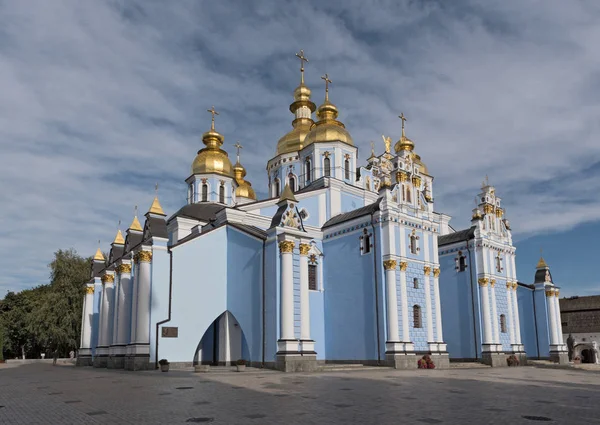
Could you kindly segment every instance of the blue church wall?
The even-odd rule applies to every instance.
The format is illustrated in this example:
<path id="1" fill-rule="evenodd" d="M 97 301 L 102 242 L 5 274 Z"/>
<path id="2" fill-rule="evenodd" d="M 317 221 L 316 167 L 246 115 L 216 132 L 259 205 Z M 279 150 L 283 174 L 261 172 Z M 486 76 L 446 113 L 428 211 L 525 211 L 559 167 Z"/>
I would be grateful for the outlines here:
<path id="1" fill-rule="evenodd" d="M 293 277 L 294 319 L 294 334 L 296 338 L 300 339 L 301 317 L 300 294 L 300 259 L 299 248 L 297 243 L 293 251 Z"/>
<path id="2" fill-rule="evenodd" d="M 228 226 L 227 231 L 228 248 L 227 253 L 227 308 L 238 322 L 241 327 L 246 344 L 242 344 L 242 348 L 247 344 L 249 357 L 245 357 L 246 360 L 261 361 L 262 347 L 262 268 L 263 242 L 238 230 Z"/>
<path id="3" fill-rule="evenodd" d="M 347 212 L 363 207 L 364 203 L 363 199 L 355 195 L 350 194 L 342 191 L 341 194 L 341 212 L 343 213 Z"/>
<path id="4" fill-rule="evenodd" d="M 471 273 L 476 274 L 476 270 L 470 271 L 468 267 L 464 272 L 456 272 L 455 258 L 459 249 L 459 244 L 453 247 L 441 247 L 439 259 L 440 265 L 440 274 L 439 283 L 443 332 L 444 337 L 450 357 L 457 359 L 467 359 L 478 358 L 481 348 L 480 325 L 478 285 L 471 281 Z M 466 263 L 468 266 L 470 253 L 463 245 L 460 249 L 466 257 Z M 471 263 L 475 266 L 474 257 Z"/>
<path id="5" fill-rule="evenodd" d="M 92 355 L 95 355 L 95 350 L 98 345 L 99 333 L 99 323 L 100 307 L 102 296 L 103 289 L 102 285 L 96 284 L 93 286 L 95 287 L 93 305 L 92 329 L 91 344 L 92 351 Z"/>
<path id="6" fill-rule="evenodd" d="M 280 267 L 279 252 L 276 240 L 267 241 L 265 248 L 266 262 L 265 318 L 265 337 L 266 341 L 265 356 L 265 361 L 271 362 L 275 361 L 275 357 L 277 350 L 277 340 L 279 337 L 279 315 Z"/>
<path id="7" fill-rule="evenodd" d="M 324 292 L 318 291 L 309 291 L 310 321 L 310 327 L 311 337 L 315 342 L 315 350 L 317 353 L 317 360 L 324 360 L 326 357 L 326 343 L 324 313 Z"/>
<path id="8" fill-rule="evenodd" d="M 534 291 L 524 286 L 518 285 L 517 290 L 517 296 L 519 307 L 519 316 L 521 337 L 521 341 L 524 346 L 526 353 L 529 358 L 538 358 L 540 357 L 538 349 L 537 339 L 536 318 L 534 312 Z"/>
<path id="9" fill-rule="evenodd" d="M 377 345 L 375 307 L 374 268 L 374 253 L 361 255 L 359 245 L 359 231 L 324 242 L 326 261 L 324 265 L 325 296 L 325 332 L 327 360 L 372 360 L 377 359 Z M 377 278 L 381 283 L 381 274 Z"/>
<path id="10" fill-rule="evenodd" d="M 270 217 L 274 216 L 278 209 L 278 206 L 276 205 L 268 207 L 262 208 L 258 212 L 261 216 Z"/>
<path id="11" fill-rule="evenodd" d="M 168 319 L 169 290 L 170 270 L 170 255 L 165 247 L 161 249 L 154 248 L 152 253 L 151 274 L 150 312 L 151 312 L 149 333 L 150 337 L 150 362 L 157 361 L 155 348 L 156 342 L 156 323 Z"/>
<path id="12" fill-rule="evenodd" d="M 537 332 L 540 356 L 541 357 L 545 358 L 549 357 L 550 331 L 548 323 L 547 305 L 544 286 L 540 285 L 535 289 L 534 294 L 535 311 L 537 327 Z"/>
<path id="13" fill-rule="evenodd" d="M 310 226 L 315 226 L 315 227 L 319 226 L 319 215 L 318 200 L 318 196 L 311 196 L 303 199 L 299 201 L 298 206 L 299 209 L 305 209 L 308 211 L 309 217 L 303 220 L 303 224 Z"/>
<path id="14" fill-rule="evenodd" d="M 214 321 L 208 328 L 204 334 L 201 340 L 202 354 L 201 358 L 198 359 L 199 363 L 204 362 L 212 363 L 215 359 L 215 343 L 214 345 L 215 337 L 218 342 L 218 326 L 215 326 Z"/>
<path id="15" fill-rule="evenodd" d="M 428 320 L 425 301 L 427 296 L 431 298 L 431 294 L 426 294 L 424 286 L 424 277 L 423 264 L 409 261 L 406 271 L 407 287 L 407 293 L 410 325 L 409 327 L 411 339 L 414 344 L 416 351 L 428 351 L 427 330 L 427 320 Z M 421 308 L 421 327 L 414 327 L 413 313 L 413 309 L 416 304 Z M 415 277 L 418 281 L 418 288 L 414 288 L 414 281 Z M 430 279 L 430 286 L 433 280 Z"/>
<path id="16" fill-rule="evenodd" d="M 213 202 L 219 202 L 219 188 L 221 184 L 221 180 L 225 182 L 224 186 L 225 190 L 225 203 L 228 205 L 232 205 L 232 179 L 227 177 L 211 175 L 205 176 L 208 186 L 208 195 L 207 200 Z M 195 183 L 195 197 L 194 195 L 195 202 L 202 202 L 202 180 L 198 179 Z"/>
<path id="17" fill-rule="evenodd" d="M 185 244 L 172 248 L 173 263 L 172 280 L 172 315 L 171 320 L 162 326 L 178 327 L 178 338 L 163 338 L 159 336 L 159 357 L 166 358 L 172 362 L 191 362 L 196 354 L 196 349 L 205 332 L 215 319 L 227 310 L 227 232 L 225 226 L 212 231 Z M 161 320 L 167 318 L 166 314 Z"/>
<path id="18" fill-rule="evenodd" d="M 500 343 L 502 344 L 503 350 L 507 351 L 511 351 L 510 336 L 508 328 L 509 320 L 508 303 L 508 299 L 506 285 L 506 281 L 497 280 L 495 287 L 496 300 L 497 312 L 497 316 L 495 319 L 498 324 L 499 335 Z M 502 332 L 500 318 L 501 314 L 505 316 L 506 326 L 506 332 Z"/>

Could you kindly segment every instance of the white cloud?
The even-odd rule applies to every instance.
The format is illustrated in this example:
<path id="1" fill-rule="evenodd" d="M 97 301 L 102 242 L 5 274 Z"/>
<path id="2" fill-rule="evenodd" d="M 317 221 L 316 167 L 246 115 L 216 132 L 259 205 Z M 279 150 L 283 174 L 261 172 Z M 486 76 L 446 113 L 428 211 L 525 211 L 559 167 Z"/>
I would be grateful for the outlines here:
<path id="1" fill-rule="evenodd" d="M 327 71 L 334 81 L 331 94 L 364 159 L 369 153 L 369 140 L 379 141 L 382 132 L 398 139 L 400 124 L 396 117 L 401 110 L 409 117 L 408 133 L 435 178 L 436 209 L 456 216 L 455 227 L 467 226 L 473 199 L 483 176 L 488 173 L 505 203 L 516 234 L 528 235 L 597 220 L 597 171 L 580 172 L 600 161 L 598 83 L 600 10 L 593 2 L 504 2 L 484 7 L 472 2 L 379 2 L 345 1 L 322 6 L 315 2 L 292 3 L 283 7 L 267 1 L 251 6 L 246 2 L 114 2 L 40 1 L 4 3 L 0 6 L 0 190 L 3 222 L 0 249 L 0 289 L 18 289 L 44 282 L 53 250 L 74 246 L 81 254 L 92 254 L 99 237 L 105 248 L 114 236 L 118 219 L 129 225 L 134 203 L 144 212 L 151 202 L 154 183 L 160 181 L 163 206 L 172 213 L 185 201 L 184 180 L 210 120 L 205 110 L 213 104 L 222 112 L 216 125 L 224 134 L 228 151 L 237 139 L 244 144 L 243 161 L 258 192 L 266 191 L 265 159 L 274 153 L 277 140 L 289 130 L 292 117 L 287 108 L 299 76 L 294 53 L 302 47 L 310 58 L 306 78 L 317 104 L 323 97 L 320 75 Z"/>

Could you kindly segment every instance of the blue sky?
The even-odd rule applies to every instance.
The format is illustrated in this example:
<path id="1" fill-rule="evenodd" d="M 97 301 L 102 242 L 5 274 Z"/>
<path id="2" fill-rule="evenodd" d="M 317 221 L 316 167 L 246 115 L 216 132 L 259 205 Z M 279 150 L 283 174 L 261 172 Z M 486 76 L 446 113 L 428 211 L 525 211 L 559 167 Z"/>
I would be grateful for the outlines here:
<path id="1" fill-rule="evenodd" d="M 214 104 L 220 113 L 217 123 L 231 157 L 238 139 L 244 146 L 242 161 L 259 196 L 266 192 L 266 160 L 274 154 L 277 140 L 290 129 L 292 117 L 288 109 L 299 75 L 295 52 L 302 48 L 310 59 L 305 77 L 318 104 L 324 91 L 319 77 L 327 71 L 332 80 L 331 98 L 359 148 L 361 161 L 369 157 L 371 140 L 380 141 L 382 133 L 398 139 L 401 111 L 408 115 L 407 131 L 435 179 L 436 210 L 453 215 L 452 225 L 457 229 L 468 226 L 473 200 L 486 173 L 504 201 L 518 250 L 518 277 L 531 282 L 541 246 L 564 295 L 599 293 L 600 283 L 590 264 L 597 251 L 600 178 L 600 43 L 600 3 L 593 1 L 514 0 L 500 2 L 374 1 L 290 2 L 140 1 L 27 0 L 0 4 L 0 221 L 0 294 L 47 282 L 49 262 L 55 249 L 73 247 L 84 255 L 93 255 L 99 238 L 106 251 L 121 219 L 128 226 L 136 203 L 144 213 L 152 201 L 155 182 L 160 184 L 160 198 L 167 213 L 174 213 L 185 201 L 185 179 L 211 117 L 205 110 Z"/>

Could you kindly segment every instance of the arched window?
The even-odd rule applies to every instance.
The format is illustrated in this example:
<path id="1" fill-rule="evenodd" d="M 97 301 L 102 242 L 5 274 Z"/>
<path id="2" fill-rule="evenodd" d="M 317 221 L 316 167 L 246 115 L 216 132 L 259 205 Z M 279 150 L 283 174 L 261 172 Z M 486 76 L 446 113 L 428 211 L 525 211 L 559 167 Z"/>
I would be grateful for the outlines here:
<path id="1" fill-rule="evenodd" d="M 419 287 L 419 283 L 418 278 L 415 277 L 413 280 L 413 285 L 414 289 L 418 289 Z"/>
<path id="2" fill-rule="evenodd" d="M 501 314 L 500 317 L 500 326 L 502 334 L 507 332 L 506 322 L 506 318 L 504 314 Z"/>
<path id="3" fill-rule="evenodd" d="M 317 265 L 315 264 L 309 264 L 308 269 L 308 280 L 309 290 L 318 290 L 317 283 Z"/>
<path id="4" fill-rule="evenodd" d="M 330 163 L 330 159 L 327 157 L 325 157 L 324 160 L 324 176 L 325 176 L 329 177 L 331 172 Z"/>
<path id="5" fill-rule="evenodd" d="M 346 160 L 345 158 L 344 167 L 345 179 L 350 179 L 350 162 L 348 158 Z"/>
<path id="6" fill-rule="evenodd" d="M 221 203 L 225 203 L 225 188 L 223 184 L 221 184 L 219 188 L 219 202 Z"/>
<path id="7" fill-rule="evenodd" d="M 189 185 L 188 190 L 188 203 L 190 203 L 190 204 L 194 202 L 193 195 L 193 189 L 194 185 L 193 183 Z"/>
<path id="8" fill-rule="evenodd" d="M 202 184 L 201 194 L 202 198 L 202 202 L 207 202 L 208 200 L 208 185 L 205 183 Z"/>
<path id="9" fill-rule="evenodd" d="M 461 272 L 465 271 L 467 266 L 466 265 L 466 257 L 464 256 L 460 256 L 459 259 L 459 272 Z"/>
<path id="10" fill-rule="evenodd" d="M 412 254 L 417 254 L 418 249 L 417 246 L 417 238 L 415 235 L 411 235 L 410 238 L 410 250 Z"/>
<path id="11" fill-rule="evenodd" d="M 296 191 L 296 187 L 295 178 L 292 176 L 288 178 L 288 183 L 290 188 L 292 192 L 294 192 Z"/>
<path id="12" fill-rule="evenodd" d="M 499 253 L 498 256 L 496 258 L 496 269 L 498 273 L 502 272 L 502 259 Z"/>
<path id="13" fill-rule="evenodd" d="M 406 191 L 406 200 L 409 204 L 410 203 L 412 202 L 411 197 L 411 190 L 410 186 L 407 186 Z"/>
<path id="14" fill-rule="evenodd" d="M 360 236 L 361 245 L 360 246 L 361 254 L 366 254 L 370 253 L 371 249 L 371 234 L 368 233 L 367 229 L 363 229 L 363 235 Z"/>
<path id="15" fill-rule="evenodd" d="M 405 186 L 406 185 L 402 184 L 402 201 L 406 201 L 405 190 Z"/>
<path id="16" fill-rule="evenodd" d="M 305 175 L 306 183 L 308 183 L 312 180 L 311 179 L 312 166 L 310 158 L 308 158 L 306 159 L 305 168 Z"/>
<path id="17" fill-rule="evenodd" d="M 279 179 L 275 179 L 274 184 L 274 196 L 276 197 L 280 196 L 280 183 Z"/>
<path id="18" fill-rule="evenodd" d="M 419 305 L 414 305 L 413 308 L 413 327 L 416 328 L 420 328 L 422 327 L 421 308 Z"/>

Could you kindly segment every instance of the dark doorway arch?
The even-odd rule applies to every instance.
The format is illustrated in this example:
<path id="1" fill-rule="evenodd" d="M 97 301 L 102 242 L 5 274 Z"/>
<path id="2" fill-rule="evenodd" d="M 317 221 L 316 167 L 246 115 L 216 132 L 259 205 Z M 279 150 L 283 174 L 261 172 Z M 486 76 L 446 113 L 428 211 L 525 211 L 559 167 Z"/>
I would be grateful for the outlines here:
<path id="1" fill-rule="evenodd" d="M 594 363 L 596 362 L 595 353 L 593 349 L 588 348 L 581 350 L 581 363 Z"/>
<path id="2" fill-rule="evenodd" d="M 195 350 L 193 358 L 193 365 L 204 364 L 216 366 L 226 366 L 233 365 L 238 359 L 250 360 L 250 354 L 249 349 L 244 332 L 239 322 L 230 311 L 225 311 L 214 320 L 205 331 L 201 338 Z"/>

